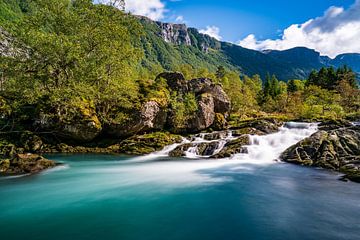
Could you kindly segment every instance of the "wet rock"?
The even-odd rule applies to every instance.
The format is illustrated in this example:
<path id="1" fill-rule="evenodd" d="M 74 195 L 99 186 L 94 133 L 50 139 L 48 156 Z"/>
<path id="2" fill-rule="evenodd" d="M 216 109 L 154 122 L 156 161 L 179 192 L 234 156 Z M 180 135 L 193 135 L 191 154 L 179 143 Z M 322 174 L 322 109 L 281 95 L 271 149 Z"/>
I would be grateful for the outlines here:
<path id="1" fill-rule="evenodd" d="M 236 126 L 234 132 L 233 130 L 234 136 L 236 136 L 244 134 L 259 135 L 263 135 L 270 134 L 278 132 L 283 123 L 279 121 L 272 119 L 260 119 L 262 120 L 258 120 L 250 121 L 242 123 L 238 126 Z"/>
<path id="2" fill-rule="evenodd" d="M 215 151 L 219 148 L 220 143 L 219 141 L 216 141 L 212 142 L 207 142 L 201 143 L 197 145 L 197 154 L 201 156 L 209 156 L 213 155 Z"/>
<path id="3" fill-rule="evenodd" d="M 248 153 L 248 151 L 246 147 L 243 146 L 250 145 L 250 136 L 248 135 L 243 135 L 237 139 L 231 141 L 227 143 L 224 147 L 219 153 L 212 156 L 211 158 L 225 158 L 233 156 L 235 154 L 244 153 Z"/>
<path id="4" fill-rule="evenodd" d="M 321 130 L 286 150 L 280 157 L 283 161 L 303 165 L 320 167 L 337 171 L 344 173 L 348 179 L 355 181 L 359 181 L 360 169 L 360 126 L 353 126 L 351 127 L 340 128 L 326 131 Z"/>
<path id="5" fill-rule="evenodd" d="M 328 120 L 330 121 L 326 121 L 319 124 L 318 128 L 321 130 L 327 131 L 336 129 L 345 127 L 349 127 L 353 126 L 352 123 L 346 120 Z"/>
<path id="6" fill-rule="evenodd" d="M 162 150 L 166 146 L 176 143 L 180 143 L 182 140 L 181 136 L 168 133 L 160 132 L 156 132 L 156 133 L 134 136 L 121 142 L 119 146 L 118 152 L 127 154 L 132 155 L 140 155 L 147 154 L 158 151 Z"/>
<path id="7" fill-rule="evenodd" d="M 20 174 L 37 173 L 39 172 L 56 166 L 56 163 L 54 161 L 46 159 L 39 155 L 35 154 L 17 154 L 15 157 L 9 160 L 4 160 L 0 161 L 0 172 L 3 174 Z"/>
<path id="8" fill-rule="evenodd" d="M 190 150 L 188 149 L 194 146 L 194 144 L 190 143 L 185 143 L 187 144 L 183 144 L 177 147 L 172 151 L 169 154 L 170 157 L 182 157 L 186 155 L 186 151 Z"/>
<path id="9" fill-rule="evenodd" d="M 226 138 L 228 136 L 228 132 L 226 131 L 221 131 L 219 132 L 215 132 L 204 134 L 203 133 L 203 138 L 206 140 L 210 141 L 214 140 L 218 140 Z"/>

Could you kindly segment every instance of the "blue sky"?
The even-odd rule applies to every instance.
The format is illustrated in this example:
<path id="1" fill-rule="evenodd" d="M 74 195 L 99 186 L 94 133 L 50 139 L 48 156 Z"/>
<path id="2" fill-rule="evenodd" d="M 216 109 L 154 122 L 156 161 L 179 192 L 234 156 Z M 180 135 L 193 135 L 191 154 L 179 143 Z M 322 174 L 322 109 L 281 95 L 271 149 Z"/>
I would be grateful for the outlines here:
<path id="1" fill-rule="evenodd" d="M 272 49 L 282 50 L 300 46 L 306 47 L 317 50 L 323 55 L 334 57 L 339 54 L 353 52 L 360 53 L 360 0 L 303 0 L 299 1 L 293 0 L 125 0 L 127 11 L 140 15 L 147 16 L 152 19 L 167 22 L 173 22 L 184 23 L 220 40 L 236 43 L 244 47 L 257 50 Z M 106 2 L 115 0 L 96 0 Z"/>
<path id="2" fill-rule="evenodd" d="M 355 2 L 352 0 L 304 0 L 300 1 L 288 0 L 183 0 L 179 1 L 164 1 L 168 11 L 165 15 L 164 21 L 174 21 L 174 16 L 183 16 L 188 25 L 201 29 L 207 26 L 216 26 L 220 29 L 220 33 L 224 40 L 234 42 L 245 37 L 250 34 L 255 34 L 260 39 L 277 37 L 283 29 L 295 23 L 302 23 L 312 18 L 320 16 L 331 6 L 343 6 L 347 8 Z"/>

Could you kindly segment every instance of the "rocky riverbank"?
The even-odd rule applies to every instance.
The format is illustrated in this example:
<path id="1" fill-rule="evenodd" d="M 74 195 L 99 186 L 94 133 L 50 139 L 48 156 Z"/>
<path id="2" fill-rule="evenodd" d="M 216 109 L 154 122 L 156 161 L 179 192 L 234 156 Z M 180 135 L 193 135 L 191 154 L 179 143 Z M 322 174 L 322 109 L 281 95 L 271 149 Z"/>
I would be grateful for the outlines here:
<path id="1" fill-rule="evenodd" d="M 319 131 L 307 138 L 303 140 L 286 150 L 281 156 L 281 160 L 291 163 L 307 166 L 319 167 L 340 172 L 344 174 L 344 179 L 348 179 L 356 182 L 360 182 L 360 126 L 356 126 L 348 122 L 339 122 L 331 121 L 322 123 L 319 126 Z"/>

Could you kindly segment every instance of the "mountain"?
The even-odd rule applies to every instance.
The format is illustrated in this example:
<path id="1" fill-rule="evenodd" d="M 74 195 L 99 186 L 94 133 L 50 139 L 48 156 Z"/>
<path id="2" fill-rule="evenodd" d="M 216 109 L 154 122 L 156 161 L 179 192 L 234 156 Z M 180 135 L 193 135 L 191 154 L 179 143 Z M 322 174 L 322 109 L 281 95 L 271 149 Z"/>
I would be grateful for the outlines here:
<path id="1" fill-rule="evenodd" d="M 237 70 L 244 74 L 249 75 L 259 74 L 264 79 L 267 74 L 274 74 L 281 80 L 286 81 L 290 79 L 305 79 L 313 69 L 317 70 L 321 68 L 331 66 L 338 67 L 345 65 L 350 67 L 360 75 L 360 54 L 343 54 L 338 56 L 334 59 L 324 56 L 314 50 L 303 47 L 299 47 L 283 51 L 269 50 L 263 52 L 247 49 L 235 44 L 219 41 L 207 35 L 201 34 L 197 29 L 188 27 L 184 24 L 177 24 L 154 21 L 142 16 L 135 16 L 144 29 L 144 33 L 140 43 L 135 43 L 143 49 L 144 53 L 144 57 L 141 63 L 145 68 L 155 72 L 161 69 L 170 70 L 179 70 L 179 66 L 184 65 L 189 65 L 196 69 L 205 68 L 211 71 L 215 71 L 219 65 L 232 70 Z M 27 11 L 27 0 L 0 0 L 0 30 L 6 21 L 11 21 L 20 17 L 23 13 Z M 5 33 L 0 31 L 0 55 L 9 55 L 9 37 Z"/>
<path id="2" fill-rule="evenodd" d="M 214 70 L 219 65 L 232 69 L 236 69 L 247 75 L 259 74 L 263 78 L 268 74 L 274 74 L 280 79 L 286 81 L 290 79 L 305 79 L 313 69 L 318 70 L 322 67 L 327 67 L 332 66 L 336 68 L 345 65 L 349 66 L 355 71 L 360 73 L 360 54 L 343 54 L 333 59 L 326 56 L 322 56 L 317 51 L 303 47 L 298 47 L 284 51 L 270 50 L 261 52 L 244 48 L 238 45 L 226 42 L 219 41 L 207 35 L 201 34 L 196 28 L 189 28 L 184 24 L 176 24 L 153 21 L 145 17 L 137 16 L 144 27 L 146 34 L 143 38 L 143 45 L 145 54 L 144 63 L 148 63 L 157 64 L 168 70 L 173 70 L 179 64 L 188 64 L 196 68 L 201 67 L 205 67 Z"/>

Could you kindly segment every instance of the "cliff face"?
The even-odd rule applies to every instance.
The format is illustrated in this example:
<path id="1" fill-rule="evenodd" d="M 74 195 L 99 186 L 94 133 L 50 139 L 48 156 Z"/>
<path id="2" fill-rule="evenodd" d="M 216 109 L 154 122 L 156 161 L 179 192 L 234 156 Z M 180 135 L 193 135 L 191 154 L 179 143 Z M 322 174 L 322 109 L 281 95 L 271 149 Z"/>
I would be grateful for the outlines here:
<path id="1" fill-rule="evenodd" d="M 166 42 L 175 45 L 193 46 L 204 52 L 207 52 L 211 49 L 221 49 L 221 43 L 214 38 L 204 34 L 201 34 L 197 29 L 193 28 L 189 28 L 184 24 L 166 23 L 152 20 L 146 17 L 142 16 L 137 16 L 143 24 L 151 25 L 155 26 L 156 31 L 158 36 L 162 38 Z"/>
<path id="2" fill-rule="evenodd" d="M 14 49 L 12 45 L 13 40 L 6 31 L 4 31 L 0 26 L 0 56 L 5 56 L 5 57 L 14 55 L 15 50 Z"/>
<path id="3" fill-rule="evenodd" d="M 187 26 L 184 24 L 174 24 L 168 23 L 156 22 L 160 29 L 160 34 L 163 39 L 165 42 L 174 44 L 179 45 L 183 44 L 188 46 L 192 45 L 192 44 L 188 30 Z"/>

